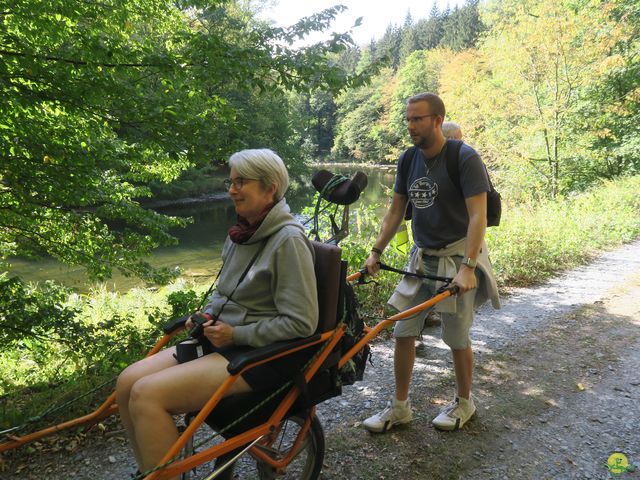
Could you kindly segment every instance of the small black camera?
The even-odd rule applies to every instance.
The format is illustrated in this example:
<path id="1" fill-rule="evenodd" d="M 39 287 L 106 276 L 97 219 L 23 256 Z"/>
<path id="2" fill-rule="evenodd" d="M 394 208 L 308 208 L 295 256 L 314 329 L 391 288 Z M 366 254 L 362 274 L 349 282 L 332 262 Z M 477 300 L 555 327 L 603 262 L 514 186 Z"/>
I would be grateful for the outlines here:
<path id="1" fill-rule="evenodd" d="M 203 324 L 207 322 L 212 319 L 210 317 L 199 313 L 194 313 L 190 318 L 194 325 L 192 329 L 190 330 L 189 335 L 190 337 L 195 339 L 199 338 L 203 336 L 204 328 Z"/>

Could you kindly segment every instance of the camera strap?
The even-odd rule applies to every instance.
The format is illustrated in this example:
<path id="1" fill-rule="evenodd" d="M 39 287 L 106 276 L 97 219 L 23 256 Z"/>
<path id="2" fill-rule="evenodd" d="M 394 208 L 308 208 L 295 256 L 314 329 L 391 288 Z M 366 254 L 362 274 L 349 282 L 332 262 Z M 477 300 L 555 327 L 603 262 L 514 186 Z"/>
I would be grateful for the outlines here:
<path id="1" fill-rule="evenodd" d="M 201 338 L 189 338 L 176 344 L 176 351 L 173 355 L 180 364 L 194 360 L 212 352 L 214 347 L 207 341 L 205 341 Z M 236 285 L 219 310 L 217 314 L 211 316 L 215 323 L 226 305 L 229 301 L 239 285 L 243 281 L 251 267 L 253 265 L 264 248 L 264 241 L 263 245 L 257 250 L 241 275 Z M 224 267 L 224 263 L 218 275 L 219 276 Z M 210 290 L 213 290 L 213 284 L 212 286 Z"/>
<path id="2" fill-rule="evenodd" d="M 260 247 L 256 252 L 246 267 L 232 291 L 227 297 L 225 301 L 219 310 L 217 314 L 211 314 L 214 322 L 218 319 L 224 308 L 231 299 L 232 295 L 233 295 L 240 284 L 244 279 L 250 269 L 264 249 L 266 241 L 263 241 Z M 221 269 L 221 272 L 224 268 L 224 263 Z"/>

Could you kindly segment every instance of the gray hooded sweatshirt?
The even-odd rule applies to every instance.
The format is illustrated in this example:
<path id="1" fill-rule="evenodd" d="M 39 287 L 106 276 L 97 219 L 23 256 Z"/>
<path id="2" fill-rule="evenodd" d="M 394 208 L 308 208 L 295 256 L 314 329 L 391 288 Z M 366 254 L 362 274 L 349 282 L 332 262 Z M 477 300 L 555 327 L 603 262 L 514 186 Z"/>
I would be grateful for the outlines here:
<path id="1" fill-rule="evenodd" d="M 243 244 L 235 244 L 228 236 L 222 250 L 223 267 L 215 290 L 203 312 L 211 314 L 219 314 L 219 319 L 234 327 L 233 336 L 234 344 L 260 347 L 277 341 L 310 336 L 315 331 L 318 321 L 317 289 L 314 268 L 314 250 L 304 231 L 303 227 L 291 214 L 284 197 L 273 207 L 252 237 Z M 262 250 L 242 281 L 238 284 L 240 277 L 258 250 Z M 225 304 L 230 294 L 232 298 Z"/>

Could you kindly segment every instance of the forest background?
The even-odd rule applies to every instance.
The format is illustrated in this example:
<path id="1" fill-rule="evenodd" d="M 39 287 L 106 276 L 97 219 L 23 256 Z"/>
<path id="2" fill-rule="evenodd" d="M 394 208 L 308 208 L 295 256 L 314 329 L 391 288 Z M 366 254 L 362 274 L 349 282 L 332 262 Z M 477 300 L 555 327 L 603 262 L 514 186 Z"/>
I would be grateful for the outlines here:
<path id="1" fill-rule="evenodd" d="M 461 124 L 466 140 L 480 152 L 503 199 L 505 213 L 500 227 L 490 229 L 488 239 L 502 287 L 539 281 L 557 270 L 584 262 L 600 250 L 640 236 L 640 36 L 640 7 L 635 0 L 504 0 L 470 1 L 452 10 L 439 11 L 434 4 L 427 18 L 389 26 L 384 36 L 365 45 L 355 45 L 348 31 L 304 47 L 292 46 L 314 31 L 326 30 L 345 7 L 335 6 L 288 27 L 276 28 L 257 18 L 261 2 L 200 0 L 172 1 L 159 0 L 90 2 L 17 0 L 0 10 L 0 273 L 0 405 L 0 428 L 17 424 L 52 403 L 61 403 L 109 379 L 144 351 L 158 334 L 158 324 L 195 308 L 206 287 L 175 278 L 175 272 L 152 268 L 144 259 L 153 249 L 176 241 L 167 231 L 185 221 L 144 208 L 148 199 L 190 197 L 221 186 L 219 169 L 236 149 L 268 146 L 281 154 L 295 178 L 302 179 L 313 163 L 393 164 L 408 142 L 403 117 L 406 98 L 422 90 L 440 93 L 448 108 L 447 118 Z M 165 287 L 118 294 L 98 289 L 85 296 L 49 281 L 35 286 L 7 273 L 11 255 L 34 258 L 46 255 L 85 268 L 92 279 L 107 280 L 115 269 Z M 379 221 L 372 209 L 359 209 L 354 216 L 361 234 L 342 244 L 352 266 L 362 264 Z M 366 295 L 364 309 L 378 315 L 395 278 L 389 277 Z M 389 253 L 388 262 L 402 265 L 402 255 Z"/>

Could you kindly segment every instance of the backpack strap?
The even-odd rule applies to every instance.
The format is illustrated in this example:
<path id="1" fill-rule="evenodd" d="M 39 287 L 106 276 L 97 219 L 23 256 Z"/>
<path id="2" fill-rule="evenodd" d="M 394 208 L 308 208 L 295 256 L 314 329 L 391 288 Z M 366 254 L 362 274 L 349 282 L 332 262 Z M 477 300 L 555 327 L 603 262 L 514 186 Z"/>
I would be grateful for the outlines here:
<path id="1" fill-rule="evenodd" d="M 407 180 L 412 163 L 413 164 L 417 151 L 418 147 L 412 146 L 405 151 L 401 159 L 401 171 L 403 175 L 405 182 Z M 411 220 L 412 216 L 412 205 L 410 200 L 408 200 L 407 208 L 406 208 L 404 220 Z"/>
<path id="2" fill-rule="evenodd" d="M 460 181 L 459 164 L 459 160 L 460 150 L 463 142 L 459 140 L 447 140 L 446 163 L 448 174 L 452 182 L 457 188 L 461 195 L 464 197 Z M 500 222 L 502 208 L 501 205 L 501 196 L 495 189 L 493 185 L 486 165 L 483 163 L 484 168 L 486 173 L 489 186 L 489 190 L 487 193 L 487 227 L 498 226 Z"/>
<path id="3" fill-rule="evenodd" d="M 447 172 L 450 179 L 462 194 L 462 190 L 460 181 L 459 164 L 459 159 L 461 147 L 464 142 L 460 140 L 448 139 L 447 143 L 446 160 Z M 483 164 L 487 177 L 490 189 L 489 193 L 495 190 L 490 177 L 487 167 Z"/>
<path id="4" fill-rule="evenodd" d="M 463 141 L 450 139 L 446 142 L 446 165 L 448 176 L 457 189 L 462 195 L 462 189 L 460 181 L 459 162 L 460 152 Z"/>
<path id="5" fill-rule="evenodd" d="M 401 167 L 401 171 L 405 180 L 405 182 L 409 174 L 410 168 L 415 158 L 417 151 L 417 146 L 412 146 L 405 151 L 403 156 L 401 160 L 402 164 Z"/>

